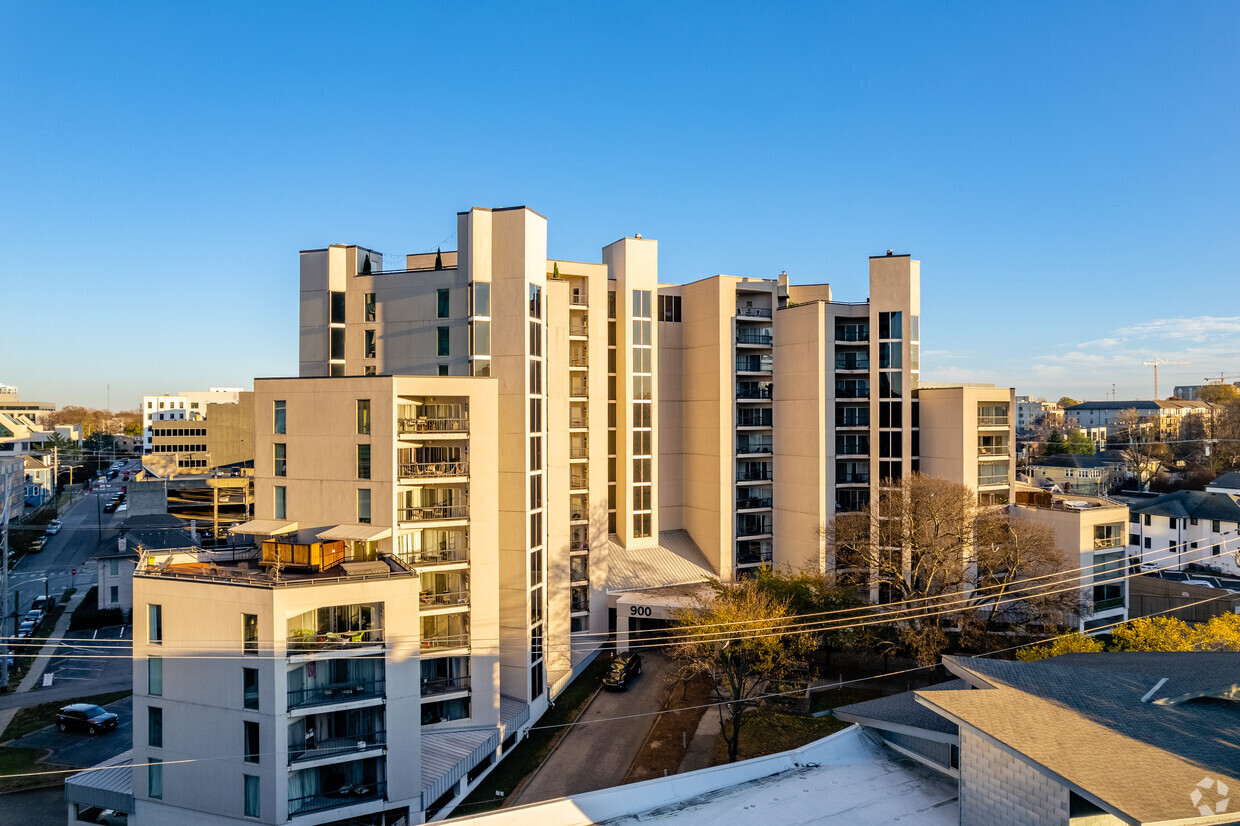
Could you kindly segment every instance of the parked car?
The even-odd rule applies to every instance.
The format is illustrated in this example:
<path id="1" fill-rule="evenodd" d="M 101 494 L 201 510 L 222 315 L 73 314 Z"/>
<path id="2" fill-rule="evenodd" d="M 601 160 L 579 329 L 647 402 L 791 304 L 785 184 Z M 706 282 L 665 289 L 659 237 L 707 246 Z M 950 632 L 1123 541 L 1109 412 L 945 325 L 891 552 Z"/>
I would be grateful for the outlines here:
<path id="1" fill-rule="evenodd" d="M 116 728 L 119 721 L 118 715 L 108 711 L 97 705 L 82 703 L 76 703 L 61 708 L 57 715 L 57 727 L 62 732 L 72 729 L 84 730 L 93 735 L 103 731 Z"/>
<path id="2" fill-rule="evenodd" d="M 114 496 L 113 499 L 119 503 L 123 503 L 126 498 L 126 493 L 123 489 L 122 491 Z"/>
<path id="3" fill-rule="evenodd" d="M 603 686 L 609 689 L 626 691 L 633 679 L 640 675 L 642 668 L 640 655 L 632 652 L 625 652 L 616 656 L 613 660 L 608 671 L 603 680 Z"/>
<path id="4" fill-rule="evenodd" d="M 36 625 L 41 622 L 45 615 L 44 611 L 33 606 L 23 617 L 23 622 L 28 621 L 34 622 Z"/>
<path id="5" fill-rule="evenodd" d="M 47 613 L 54 606 L 56 601 L 49 596 L 38 596 L 33 600 L 31 609 L 37 609 L 45 613 Z"/>
<path id="6" fill-rule="evenodd" d="M 45 527 L 45 534 L 50 535 L 55 535 L 60 532 L 62 525 L 61 520 L 57 519 L 52 519 Z"/>
<path id="7" fill-rule="evenodd" d="M 107 809 L 97 816 L 96 823 L 106 826 L 127 826 L 128 822 L 128 817 L 127 813 L 111 809 Z"/>
<path id="8" fill-rule="evenodd" d="M 28 638 L 32 637 L 37 627 L 37 623 L 25 620 L 19 625 L 16 635 L 17 638 Z"/>
<path id="9" fill-rule="evenodd" d="M 44 539 L 41 537 L 37 537 L 31 541 L 27 547 L 27 553 L 37 553 L 41 552 L 44 546 Z"/>
<path id="10" fill-rule="evenodd" d="M 118 506 L 119 502 L 115 500 L 111 500 L 103 506 L 102 510 L 106 513 L 114 513 Z"/>

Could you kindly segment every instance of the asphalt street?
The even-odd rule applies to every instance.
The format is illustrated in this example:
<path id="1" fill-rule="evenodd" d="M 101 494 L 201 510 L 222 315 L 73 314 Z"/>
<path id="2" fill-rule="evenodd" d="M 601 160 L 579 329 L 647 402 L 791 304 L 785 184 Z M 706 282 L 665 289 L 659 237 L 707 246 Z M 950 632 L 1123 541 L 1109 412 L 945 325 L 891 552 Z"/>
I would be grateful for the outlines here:
<path id="1" fill-rule="evenodd" d="M 115 713 L 120 717 L 117 729 L 92 736 L 84 732 L 72 731 L 60 732 L 55 725 L 38 730 L 13 741 L 11 746 L 51 750 L 51 754 L 44 758 L 44 762 L 73 767 L 86 768 L 110 759 L 132 747 L 133 738 L 132 723 L 132 696 L 106 705 L 107 710 Z"/>
<path id="2" fill-rule="evenodd" d="M 626 692 L 599 691 L 573 726 L 533 777 L 513 800 L 511 805 L 522 805 L 563 796 L 579 794 L 621 784 L 656 719 L 654 715 L 621 719 L 614 718 L 659 711 L 663 708 L 669 693 L 675 664 L 668 658 L 655 652 L 642 652 L 643 671 Z"/>

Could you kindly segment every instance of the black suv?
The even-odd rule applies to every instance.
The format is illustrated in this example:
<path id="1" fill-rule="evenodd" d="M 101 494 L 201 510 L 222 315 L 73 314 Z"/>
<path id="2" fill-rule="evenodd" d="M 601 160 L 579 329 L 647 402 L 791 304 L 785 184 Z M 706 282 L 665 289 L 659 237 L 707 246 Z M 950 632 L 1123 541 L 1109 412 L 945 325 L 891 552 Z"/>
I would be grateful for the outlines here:
<path id="1" fill-rule="evenodd" d="M 603 681 L 604 688 L 626 691 L 634 678 L 642 672 L 640 655 L 630 652 L 625 652 L 616 656 L 613 660 Z"/>
<path id="2" fill-rule="evenodd" d="M 97 705 L 82 703 L 76 703 L 61 708 L 57 715 L 57 726 L 60 731 L 64 732 L 71 728 L 87 731 L 92 736 L 99 732 L 116 728 L 119 721 L 118 715 L 108 711 Z"/>

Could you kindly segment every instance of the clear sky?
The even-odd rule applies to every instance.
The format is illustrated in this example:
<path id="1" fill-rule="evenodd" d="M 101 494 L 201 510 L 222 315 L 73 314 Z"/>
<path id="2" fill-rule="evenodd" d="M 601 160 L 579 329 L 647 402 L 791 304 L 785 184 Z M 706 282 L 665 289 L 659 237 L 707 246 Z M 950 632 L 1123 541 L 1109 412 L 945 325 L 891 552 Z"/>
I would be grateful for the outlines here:
<path id="1" fill-rule="evenodd" d="M 253 377 L 297 374 L 298 249 L 356 242 L 393 256 L 455 246 L 455 213 L 471 206 L 528 205 L 549 217 L 549 256 L 598 261 L 601 247 L 634 231 L 659 240 L 663 281 L 688 281 L 718 273 L 830 282 L 838 300 L 866 299 L 867 256 L 892 248 L 922 261 L 923 379 L 996 382 L 1038 396 L 1150 398 L 1153 357 L 1192 363 L 1161 368 L 1160 391 L 1240 368 L 1240 3 L 515 3 L 61 3 L 0 1 L 0 383 L 19 385 L 23 398 L 103 406 L 137 408 L 140 394 L 249 385 Z"/>

